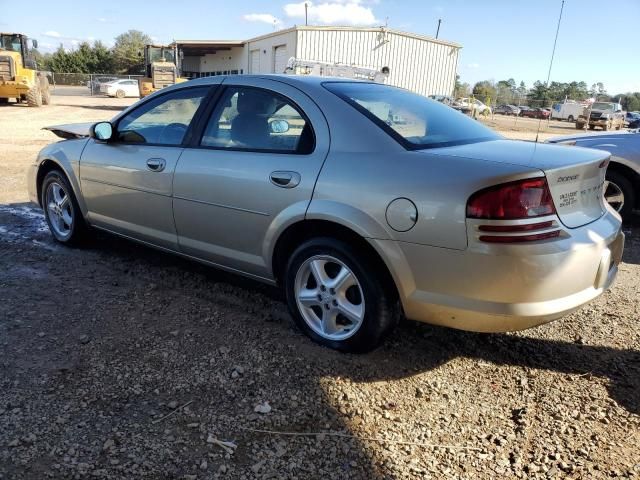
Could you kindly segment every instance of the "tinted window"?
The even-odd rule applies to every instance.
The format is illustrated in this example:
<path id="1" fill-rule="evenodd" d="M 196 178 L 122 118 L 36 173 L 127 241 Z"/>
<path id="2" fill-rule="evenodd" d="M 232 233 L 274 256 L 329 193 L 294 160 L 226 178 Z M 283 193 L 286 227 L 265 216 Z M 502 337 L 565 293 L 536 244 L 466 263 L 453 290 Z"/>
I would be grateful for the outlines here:
<path id="1" fill-rule="evenodd" d="M 206 128 L 201 142 L 201 146 L 242 150 L 267 151 L 289 153 L 310 153 L 313 149 L 314 141 L 311 126 L 295 105 L 291 101 L 280 95 L 263 89 L 236 87 L 228 87 L 213 112 Z"/>
<path id="2" fill-rule="evenodd" d="M 412 149 L 441 147 L 497 139 L 501 137 L 489 128 L 447 106 L 406 90 L 381 84 L 353 82 L 325 82 L 324 86 L 360 111 L 406 147 Z"/>
<path id="3" fill-rule="evenodd" d="M 147 143 L 165 145 L 181 145 L 189 125 L 197 110 L 208 91 L 208 87 L 184 89 L 160 96 L 148 101 L 128 114 L 119 121 L 117 128 L 119 140 L 128 143 Z"/>

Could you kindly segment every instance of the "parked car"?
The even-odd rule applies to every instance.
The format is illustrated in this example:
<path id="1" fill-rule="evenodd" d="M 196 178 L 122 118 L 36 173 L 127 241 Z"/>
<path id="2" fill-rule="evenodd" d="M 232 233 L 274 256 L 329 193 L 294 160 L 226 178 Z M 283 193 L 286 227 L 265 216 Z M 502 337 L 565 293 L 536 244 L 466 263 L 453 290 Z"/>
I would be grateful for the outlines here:
<path id="1" fill-rule="evenodd" d="M 119 79 L 117 77 L 109 76 L 103 77 L 93 77 L 93 79 L 87 82 L 87 87 L 94 93 L 100 92 L 100 86 L 109 82 L 116 81 Z"/>
<path id="2" fill-rule="evenodd" d="M 452 106 L 454 102 L 454 99 L 448 96 L 440 95 L 429 95 L 428 99 L 429 98 L 435 100 L 446 105 Z"/>
<path id="3" fill-rule="evenodd" d="M 604 130 L 620 129 L 624 126 L 625 118 L 625 113 L 622 109 L 621 104 L 613 102 L 595 102 L 587 112 L 579 116 L 576 122 L 576 129 L 584 129 L 587 123 L 590 130 L 596 127 L 600 127 Z M 589 118 L 585 117 L 588 113 Z"/>
<path id="4" fill-rule="evenodd" d="M 637 118 L 637 119 L 630 123 L 629 123 L 628 127 L 632 129 L 636 129 L 640 128 L 640 117 Z"/>
<path id="5" fill-rule="evenodd" d="M 477 112 L 484 115 L 489 115 L 492 111 L 490 107 L 486 105 L 478 99 L 470 98 L 460 98 L 456 100 L 456 104 L 461 108 L 459 109 L 466 113 L 471 112 L 474 108 Z"/>
<path id="6" fill-rule="evenodd" d="M 632 128 L 632 124 L 637 123 L 640 119 L 640 112 L 627 112 L 625 118 L 625 125 L 626 125 Z"/>
<path id="7" fill-rule="evenodd" d="M 512 115 L 516 116 L 520 114 L 520 109 L 517 107 L 513 105 L 500 105 L 495 108 L 493 112 L 495 114 Z"/>
<path id="8" fill-rule="evenodd" d="M 44 148 L 28 171 L 29 198 L 41 205 L 53 237 L 63 244 L 79 243 L 89 228 L 101 229 L 284 288 L 290 312 L 302 331 L 319 343 L 345 351 L 366 351 L 376 346 L 404 313 L 407 318 L 462 329 L 487 332 L 523 329 L 556 319 L 599 296 L 614 282 L 624 243 L 619 214 L 605 204 L 601 193 L 608 153 L 591 149 L 577 149 L 505 139 L 486 126 L 426 97 L 384 84 L 306 76 L 236 76 L 204 78 L 168 87 L 134 104 L 109 122 L 49 127 L 56 132 L 76 137 Z"/>
<path id="9" fill-rule="evenodd" d="M 525 117 L 543 119 L 549 118 L 550 114 L 550 110 L 542 108 L 529 108 L 520 112 L 520 116 Z"/>
<path id="10" fill-rule="evenodd" d="M 123 98 L 126 97 L 139 97 L 140 93 L 137 80 L 129 79 L 121 79 L 101 84 L 100 88 L 100 92 L 111 97 Z"/>
<path id="11" fill-rule="evenodd" d="M 604 195 L 607 202 L 627 220 L 635 209 L 640 208 L 640 131 L 621 131 L 623 132 L 597 133 L 558 137 L 547 141 L 551 143 L 601 149 L 611 153 L 611 158 L 607 169 Z"/>
<path id="12" fill-rule="evenodd" d="M 521 110 L 520 111 L 518 115 L 522 117 L 523 115 L 524 117 L 524 112 L 531 110 L 532 110 L 532 108 L 528 106 L 524 105 L 521 105 L 517 107 Z"/>

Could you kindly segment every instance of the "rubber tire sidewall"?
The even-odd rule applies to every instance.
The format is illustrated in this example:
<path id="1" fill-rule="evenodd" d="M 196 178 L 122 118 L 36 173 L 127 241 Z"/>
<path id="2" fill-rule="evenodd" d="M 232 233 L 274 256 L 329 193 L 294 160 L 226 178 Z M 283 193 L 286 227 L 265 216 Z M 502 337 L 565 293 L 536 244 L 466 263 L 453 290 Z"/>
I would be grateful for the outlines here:
<path id="1" fill-rule="evenodd" d="M 41 202 L 47 224 L 51 233 L 55 240 L 66 245 L 77 245 L 86 239 L 86 235 L 87 231 L 85 222 L 75 196 L 74 192 L 64 174 L 57 170 L 52 170 L 43 179 L 41 190 Z M 72 204 L 73 216 L 73 223 L 70 236 L 66 239 L 60 238 L 52 227 L 46 203 L 46 192 L 49 185 L 54 181 L 61 184 L 70 198 Z"/>
<path id="2" fill-rule="evenodd" d="M 375 264 L 345 242 L 332 238 L 325 238 L 321 237 L 307 241 L 298 247 L 290 257 L 286 267 L 285 280 L 285 286 L 287 302 L 292 315 L 299 328 L 313 340 L 320 344 L 343 352 L 362 353 L 375 349 L 396 324 L 399 316 L 397 302 L 382 280 L 383 276 Z M 365 317 L 359 329 L 349 338 L 337 341 L 324 338 L 317 334 L 306 322 L 299 311 L 296 300 L 295 291 L 295 279 L 297 271 L 306 259 L 317 255 L 329 255 L 338 259 L 350 268 L 358 280 L 363 293 L 365 305 Z"/>
<path id="3" fill-rule="evenodd" d="M 632 182 L 625 176 L 616 171 L 611 171 L 606 173 L 606 180 L 614 183 L 622 190 L 624 197 L 624 205 L 621 211 L 618 212 L 624 220 L 629 220 L 637 202 L 636 195 Z"/>
<path id="4" fill-rule="evenodd" d="M 125 98 L 126 94 L 127 93 L 123 90 L 117 90 L 115 95 L 117 99 L 118 98 Z"/>

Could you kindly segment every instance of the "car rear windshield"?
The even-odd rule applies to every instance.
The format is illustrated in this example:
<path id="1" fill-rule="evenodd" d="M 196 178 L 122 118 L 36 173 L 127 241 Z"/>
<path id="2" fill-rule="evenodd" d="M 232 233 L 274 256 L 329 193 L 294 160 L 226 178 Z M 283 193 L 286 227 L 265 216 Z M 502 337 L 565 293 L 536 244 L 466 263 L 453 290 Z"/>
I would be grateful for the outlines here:
<path id="1" fill-rule="evenodd" d="M 324 87 L 344 100 L 362 113 L 408 149 L 421 149 L 442 147 L 486 141 L 503 138 L 477 121 L 443 104 L 400 88 L 375 83 L 357 82 L 324 82 Z"/>

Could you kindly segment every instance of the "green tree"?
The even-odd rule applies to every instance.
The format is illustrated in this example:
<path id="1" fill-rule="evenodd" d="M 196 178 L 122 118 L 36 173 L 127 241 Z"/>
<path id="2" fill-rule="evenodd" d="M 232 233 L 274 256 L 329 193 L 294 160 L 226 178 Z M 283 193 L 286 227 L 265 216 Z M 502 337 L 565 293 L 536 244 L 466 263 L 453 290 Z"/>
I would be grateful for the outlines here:
<path id="1" fill-rule="evenodd" d="M 497 92 L 496 87 L 492 81 L 488 80 L 484 80 L 476 83 L 473 88 L 473 94 L 480 100 L 486 103 L 492 103 L 495 101 Z"/>
<path id="2" fill-rule="evenodd" d="M 454 97 L 457 98 L 464 97 L 468 97 L 471 91 L 470 86 L 468 83 L 464 83 L 460 82 L 460 76 L 456 74 L 456 78 L 454 90 Z"/>
<path id="3" fill-rule="evenodd" d="M 143 60 L 141 56 L 145 44 L 151 43 L 151 38 L 146 34 L 137 30 L 131 30 L 119 35 L 115 39 L 115 44 L 113 50 L 115 68 L 122 73 L 140 73 L 143 68 Z"/>

